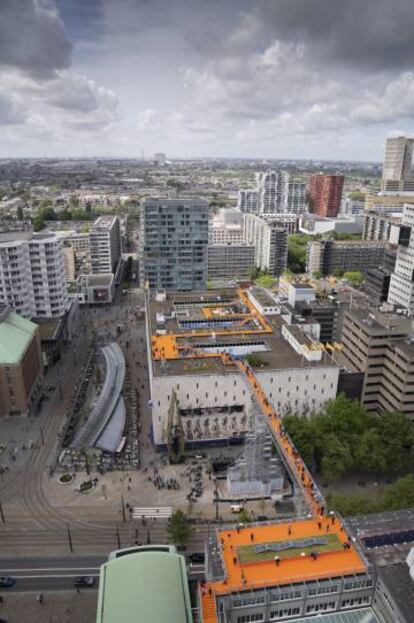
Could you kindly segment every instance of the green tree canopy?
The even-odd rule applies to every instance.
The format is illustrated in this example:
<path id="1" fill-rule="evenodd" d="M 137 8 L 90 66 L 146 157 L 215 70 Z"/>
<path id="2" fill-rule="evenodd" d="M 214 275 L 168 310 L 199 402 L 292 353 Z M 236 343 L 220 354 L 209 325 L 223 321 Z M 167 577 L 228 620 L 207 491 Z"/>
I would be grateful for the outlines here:
<path id="1" fill-rule="evenodd" d="M 179 509 L 173 513 L 169 519 L 167 529 L 169 541 L 174 544 L 180 546 L 186 545 L 192 536 L 193 530 L 192 525 L 188 521 L 186 514 L 181 510 Z"/>
<path id="2" fill-rule="evenodd" d="M 344 278 L 348 280 L 352 285 L 359 286 L 363 283 L 364 279 L 364 274 L 358 271 L 346 271 L 344 274 Z"/>

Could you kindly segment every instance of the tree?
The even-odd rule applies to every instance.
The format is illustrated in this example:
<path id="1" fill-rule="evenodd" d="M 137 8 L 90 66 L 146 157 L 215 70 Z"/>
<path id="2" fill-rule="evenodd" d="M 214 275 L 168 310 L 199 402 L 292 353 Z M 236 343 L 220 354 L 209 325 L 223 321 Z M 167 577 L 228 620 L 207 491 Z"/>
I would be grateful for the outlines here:
<path id="1" fill-rule="evenodd" d="M 383 449 L 383 445 L 378 431 L 373 429 L 369 429 L 364 431 L 358 441 L 355 451 L 355 467 L 369 474 L 377 476 L 386 473 L 387 467 L 387 459 Z"/>
<path id="2" fill-rule="evenodd" d="M 384 472 L 389 472 L 397 474 L 413 469 L 414 463 L 414 429 L 413 424 L 409 418 L 404 414 L 396 412 L 389 412 L 381 415 L 376 421 L 376 428 L 378 432 L 378 436 L 381 441 L 381 451 L 384 457 L 385 467 Z"/>
<path id="3" fill-rule="evenodd" d="M 342 269 L 336 269 L 333 273 L 333 274 L 336 278 L 340 279 L 344 276 L 344 272 L 346 272 Z"/>
<path id="4" fill-rule="evenodd" d="M 33 229 L 35 233 L 36 232 L 40 231 L 45 228 L 44 227 L 45 225 L 43 220 L 39 215 L 32 220 Z"/>
<path id="5" fill-rule="evenodd" d="M 349 453 L 348 445 L 335 435 L 331 433 L 325 437 L 324 444 L 324 452 L 321 465 L 323 475 L 326 480 L 331 482 L 339 480 L 348 472 L 350 467 L 352 464 L 352 458 Z"/>
<path id="6" fill-rule="evenodd" d="M 284 418 L 283 422 L 286 429 L 293 440 L 303 460 L 308 467 L 312 468 L 314 460 L 315 444 L 315 428 L 312 420 L 305 416 L 289 415 Z"/>
<path id="7" fill-rule="evenodd" d="M 364 279 L 364 275 L 361 272 L 357 271 L 348 271 L 344 273 L 344 278 L 352 284 L 352 285 L 359 286 L 363 283 Z"/>
<path id="8" fill-rule="evenodd" d="M 395 483 L 386 488 L 383 494 L 383 502 L 387 510 L 397 510 L 403 508 L 410 508 L 414 507 L 414 476 L 410 474 L 400 479 Z"/>
<path id="9" fill-rule="evenodd" d="M 57 216 L 54 210 L 51 206 L 42 206 L 38 213 L 38 217 L 39 216 L 45 221 L 50 221 L 57 220 Z"/>
<path id="10" fill-rule="evenodd" d="M 254 368 L 261 367 L 265 365 L 266 365 L 264 360 L 259 354 L 253 353 L 251 353 L 246 356 L 246 359 L 249 365 Z"/>
<path id="11" fill-rule="evenodd" d="M 65 221 L 71 220 L 72 216 L 71 212 L 66 208 L 61 212 L 60 216 L 60 220 Z"/>
<path id="12" fill-rule="evenodd" d="M 258 277 L 256 281 L 256 284 L 264 288 L 268 288 L 272 287 L 275 283 L 275 278 L 270 275 L 263 275 L 259 277 Z"/>
<path id="13" fill-rule="evenodd" d="M 322 278 L 323 277 L 323 273 L 320 271 L 314 271 L 312 274 L 312 276 L 313 278 L 318 280 Z"/>
<path id="14" fill-rule="evenodd" d="M 185 545 L 190 539 L 193 533 L 193 529 L 191 524 L 189 524 L 187 517 L 182 510 L 179 509 L 170 516 L 167 527 L 167 533 L 170 542 L 176 545 L 181 546 Z"/>
<path id="15" fill-rule="evenodd" d="M 252 522 L 252 518 L 251 513 L 247 510 L 243 508 L 239 513 L 238 518 L 239 523 L 243 523 L 244 524 Z"/>
<path id="16" fill-rule="evenodd" d="M 365 201 L 365 193 L 359 190 L 356 190 L 349 193 L 349 198 L 354 201 Z"/>
<path id="17" fill-rule="evenodd" d="M 72 208 L 78 208 L 79 206 L 80 201 L 78 196 L 76 194 L 72 194 L 70 197 L 69 201 Z"/>
<path id="18" fill-rule="evenodd" d="M 254 267 L 250 269 L 248 275 L 251 280 L 256 280 L 260 275 L 260 269 L 256 267 Z"/>
<path id="19" fill-rule="evenodd" d="M 18 220 L 21 221 L 22 221 L 24 217 L 23 213 L 23 209 L 21 205 L 20 204 L 17 208 L 16 215 Z"/>

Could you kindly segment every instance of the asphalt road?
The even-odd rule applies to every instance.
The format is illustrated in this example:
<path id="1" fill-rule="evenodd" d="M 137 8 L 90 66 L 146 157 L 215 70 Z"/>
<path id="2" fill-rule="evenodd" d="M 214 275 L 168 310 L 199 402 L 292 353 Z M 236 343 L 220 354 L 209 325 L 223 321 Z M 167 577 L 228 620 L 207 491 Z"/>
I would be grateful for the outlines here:
<path id="1" fill-rule="evenodd" d="M 42 592 L 62 590 L 75 590 L 73 581 L 76 576 L 91 576 L 95 578 L 95 587 L 81 587 L 81 591 L 97 590 L 99 586 L 99 574 L 100 566 L 107 560 L 107 556 L 79 556 L 72 555 L 46 558 L 35 557 L 13 558 L 0 558 L 0 576 L 12 576 L 17 580 L 13 588 L 1 588 L 0 593 L 35 591 Z M 194 580 L 200 579 L 203 574 L 204 566 L 199 564 L 188 566 L 189 579 Z"/>

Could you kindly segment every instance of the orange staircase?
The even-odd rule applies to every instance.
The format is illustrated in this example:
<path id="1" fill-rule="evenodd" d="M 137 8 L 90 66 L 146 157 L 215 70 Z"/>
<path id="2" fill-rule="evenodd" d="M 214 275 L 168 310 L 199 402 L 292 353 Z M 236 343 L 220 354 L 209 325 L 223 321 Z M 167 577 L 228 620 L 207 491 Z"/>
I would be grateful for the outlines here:
<path id="1" fill-rule="evenodd" d="M 203 623 L 217 623 L 216 603 L 215 596 L 214 592 L 210 592 L 207 588 L 201 589 L 201 598 L 202 620 Z"/>

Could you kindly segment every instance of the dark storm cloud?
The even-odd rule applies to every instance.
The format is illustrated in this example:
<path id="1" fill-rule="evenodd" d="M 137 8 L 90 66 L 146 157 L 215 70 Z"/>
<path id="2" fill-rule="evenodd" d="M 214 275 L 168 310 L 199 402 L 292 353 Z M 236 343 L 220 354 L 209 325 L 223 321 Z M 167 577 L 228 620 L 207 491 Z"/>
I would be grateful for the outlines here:
<path id="1" fill-rule="evenodd" d="M 401 69 L 413 66 L 414 16 L 414 0 L 262 0 L 257 6 L 266 29 L 281 40 L 304 44 L 313 58 L 328 63 L 349 65 L 362 69 Z"/>
<path id="2" fill-rule="evenodd" d="M 46 0 L 0 0 L 0 65 L 20 69 L 33 76 L 47 77 L 57 69 L 67 68 L 70 64 L 72 45 L 67 36 L 62 22 L 54 8 L 54 4 Z"/>

